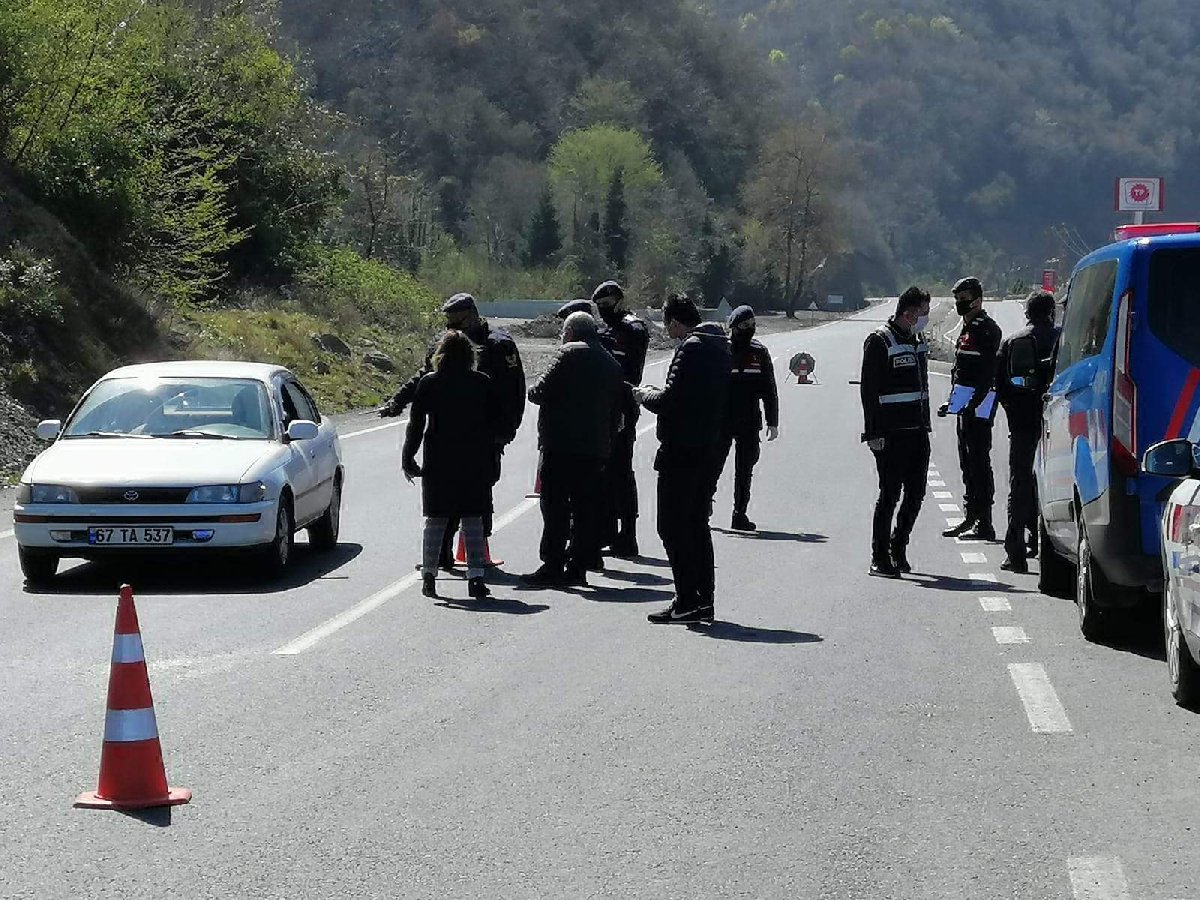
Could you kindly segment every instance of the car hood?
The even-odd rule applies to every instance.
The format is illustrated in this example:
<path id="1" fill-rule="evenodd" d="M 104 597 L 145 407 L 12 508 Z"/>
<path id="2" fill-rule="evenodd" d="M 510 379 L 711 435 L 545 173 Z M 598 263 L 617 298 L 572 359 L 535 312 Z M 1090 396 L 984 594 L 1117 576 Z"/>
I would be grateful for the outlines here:
<path id="1" fill-rule="evenodd" d="M 189 486 L 240 483 L 258 478 L 286 459 L 288 448 L 271 441 L 110 438 L 98 439 L 77 438 L 59 440 L 40 454 L 26 470 L 23 481 L 47 484 L 147 487 Z"/>

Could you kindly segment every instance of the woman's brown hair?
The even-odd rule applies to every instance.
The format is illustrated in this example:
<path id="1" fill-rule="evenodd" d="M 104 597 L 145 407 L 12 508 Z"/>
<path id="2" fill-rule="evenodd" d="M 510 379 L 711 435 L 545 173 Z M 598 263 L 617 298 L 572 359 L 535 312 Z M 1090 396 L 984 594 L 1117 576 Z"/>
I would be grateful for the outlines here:
<path id="1" fill-rule="evenodd" d="M 474 369 L 476 365 L 476 356 L 474 347 L 470 340 L 462 332 L 455 330 L 448 330 L 440 340 L 431 361 L 432 369 L 437 372 L 448 372 L 469 371 Z"/>

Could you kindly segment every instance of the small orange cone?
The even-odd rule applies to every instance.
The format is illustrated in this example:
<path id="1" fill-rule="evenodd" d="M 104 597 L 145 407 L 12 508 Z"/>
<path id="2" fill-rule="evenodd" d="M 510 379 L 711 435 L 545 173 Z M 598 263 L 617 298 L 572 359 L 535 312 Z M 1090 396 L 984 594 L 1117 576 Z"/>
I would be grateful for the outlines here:
<path id="1" fill-rule="evenodd" d="M 540 453 L 539 455 L 534 486 L 532 492 L 526 495 L 526 499 L 536 498 L 540 497 L 541 491 L 541 467 L 542 461 Z"/>
<path id="2" fill-rule="evenodd" d="M 464 534 L 460 528 L 458 538 L 455 555 L 455 562 L 458 564 L 466 564 L 467 560 Z M 492 568 L 496 568 L 504 565 L 504 560 L 495 560 L 491 557 L 489 543 L 485 537 L 484 544 L 485 567 Z"/>
<path id="3" fill-rule="evenodd" d="M 122 585 L 119 595 L 98 786 L 96 790 L 81 794 L 74 803 L 76 807 L 105 809 L 132 810 L 182 804 L 190 801 L 193 793 L 187 788 L 168 788 L 132 589 L 129 585 Z"/>

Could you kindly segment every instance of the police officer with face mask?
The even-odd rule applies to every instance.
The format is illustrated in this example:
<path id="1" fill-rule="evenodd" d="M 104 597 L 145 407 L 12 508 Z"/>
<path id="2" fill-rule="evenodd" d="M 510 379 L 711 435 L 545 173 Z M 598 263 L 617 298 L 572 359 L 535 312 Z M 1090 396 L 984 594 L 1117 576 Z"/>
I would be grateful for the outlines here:
<path id="1" fill-rule="evenodd" d="M 874 454 L 879 482 L 879 492 L 873 517 L 871 575 L 895 578 L 911 571 L 906 549 L 924 498 L 930 454 L 930 420 L 928 374 L 928 346 L 922 333 L 929 323 L 930 294 L 914 286 L 900 296 L 894 316 L 865 339 L 860 389 L 864 418 L 863 440 Z"/>
<path id="2" fill-rule="evenodd" d="M 741 305 L 731 313 L 728 323 L 732 356 L 732 368 L 726 419 L 714 477 L 714 491 L 731 449 L 735 451 L 734 504 L 731 526 L 733 530 L 754 532 L 757 526 L 747 516 L 754 467 L 760 457 L 760 432 L 765 414 L 768 441 L 774 441 L 779 435 L 779 403 L 774 369 L 770 354 L 765 345 L 754 339 L 756 324 L 753 308 Z"/>
<path id="3" fill-rule="evenodd" d="M 1000 327 L 983 310 L 983 287 L 977 278 L 969 277 L 959 280 L 952 289 L 957 311 L 963 318 L 963 325 L 956 343 L 952 379 L 953 388 L 971 389 L 971 396 L 957 416 L 958 453 L 965 490 L 964 505 L 966 516 L 962 523 L 943 532 L 944 536 L 976 541 L 995 541 L 992 514 L 994 499 L 994 479 L 991 461 L 994 409 L 988 410 L 984 406 L 995 384 L 996 362 L 1002 335 Z M 939 417 L 948 414 L 948 404 L 938 410 Z"/>
<path id="4" fill-rule="evenodd" d="M 606 470 L 608 506 L 602 540 L 615 556 L 632 558 L 639 554 L 635 524 L 638 517 L 638 497 L 633 465 L 634 447 L 640 410 L 634 405 L 627 410 L 622 429 L 616 438 Z M 607 281 L 596 287 L 591 299 L 598 309 L 601 321 L 600 340 L 607 345 L 622 368 L 625 382 L 634 388 L 642 383 L 650 335 L 646 321 L 626 312 L 624 291 L 616 281 Z"/>
<path id="5" fill-rule="evenodd" d="M 1033 466 L 1042 427 L 1043 397 L 1053 378 L 1055 352 L 1060 330 L 1055 324 L 1055 303 L 1053 295 L 1043 290 L 1031 292 L 1026 301 L 1026 317 L 1029 324 L 1004 340 L 999 351 L 997 383 L 997 396 L 1005 410 L 1010 432 L 1010 486 L 1005 544 L 1007 557 L 1000 568 L 1020 574 L 1028 573 L 1027 556 L 1037 549 L 1037 505 Z M 1027 531 L 1031 537 L 1026 544 Z"/>

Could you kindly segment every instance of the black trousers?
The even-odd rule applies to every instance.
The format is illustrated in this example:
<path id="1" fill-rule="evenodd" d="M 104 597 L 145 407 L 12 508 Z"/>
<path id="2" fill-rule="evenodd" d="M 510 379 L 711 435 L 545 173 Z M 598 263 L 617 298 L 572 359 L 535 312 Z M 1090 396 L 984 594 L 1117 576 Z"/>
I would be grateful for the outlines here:
<path id="1" fill-rule="evenodd" d="M 972 414 L 964 413 L 958 416 L 957 429 L 960 468 L 965 488 L 964 507 L 967 520 L 981 523 L 986 526 L 991 525 L 995 490 L 991 459 L 993 428 L 991 421 L 978 418 Z"/>
<path id="2" fill-rule="evenodd" d="M 745 515 L 749 506 L 754 467 L 760 458 L 761 444 L 758 429 L 752 431 L 735 432 L 724 436 L 718 449 L 713 486 L 714 493 L 727 461 L 730 450 L 734 448 L 735 462 L 733 508 L 735 514 Z"/>
<path id="3" fill-rule="evenodd" d="M 892 546 L 906 549 L 925 496 L 930 455 L 930 434 L 923 430 L 906 430 L 888 433 L 885 437 L 883 449 L 874 452 L 879 482 L 879 492 L 874 511 L 872 538 L 872 558 L 878 561 L 887 559 Z"/>
<path id="4" fill-rule="evenodd" d="M 598 458 L 550 452 L 542 452 L 540 507 L 543 519 L 543 529 L 540 547 L 540 558 L 546 565 L 560 570 L 567 566 L 581 573 L 599 555 L 601 514 L 604 489 L 604 461 Z"/>
<path id="5" fill-rule="evenodd" d="M 447 522 L 446 530 L 444 534 L 441 558 L 442 563 L 450 563 L 454 558 L 454 540 L 456 533 L 460 530 L 461 520 L 457 517 L 450 517 Z M 493 527 L 493 501 L 489 496 L 488 510 L 482 517 L 485 538 L 490 538 Z M 494 470 L 492 480 L 493 487 L 499 481 L 504 447 L 498 445 L 495 449 L 494 460 Z"/>
<path id="6" fill-rule="evenodd" d="M 1022 428 L 1010 429 L 1010 450 L 1009 454 L 1010 484 L 1008 503 L 1008 521 L 1005 539 L 1005 549 L 1010 560 L 1023 561 L 1027 558 L 1026 532 L 1037 533 L 1037 501 L 1034 468 L 1035 455 L 1040 435 L 1040 428 Z"/>
<path id="7" fill-rule="evenodd" d="M 604 473 L 605 487 L 603 499 L 603 519 L 601 537 L 602 546 L 611 544 L 619 534 L 633 529 L 638 515 L 638 495 L 636 479 L 634 472 L 634 454 L 637 428 L 636 421 L 628 425 L 614 437 L 611 454 L 606 464 Z"/>
<path id="8" fill-rule="evenodd" d="M 672 568 L 678 609 L 689 609 L 713 604 L 715 589 L 715 563 L 709 521 L 716 448 L 712 447 L 702 451 L 687 453 L 659 451 L 655 464 L 658 475 L 658 531 Z"/>

